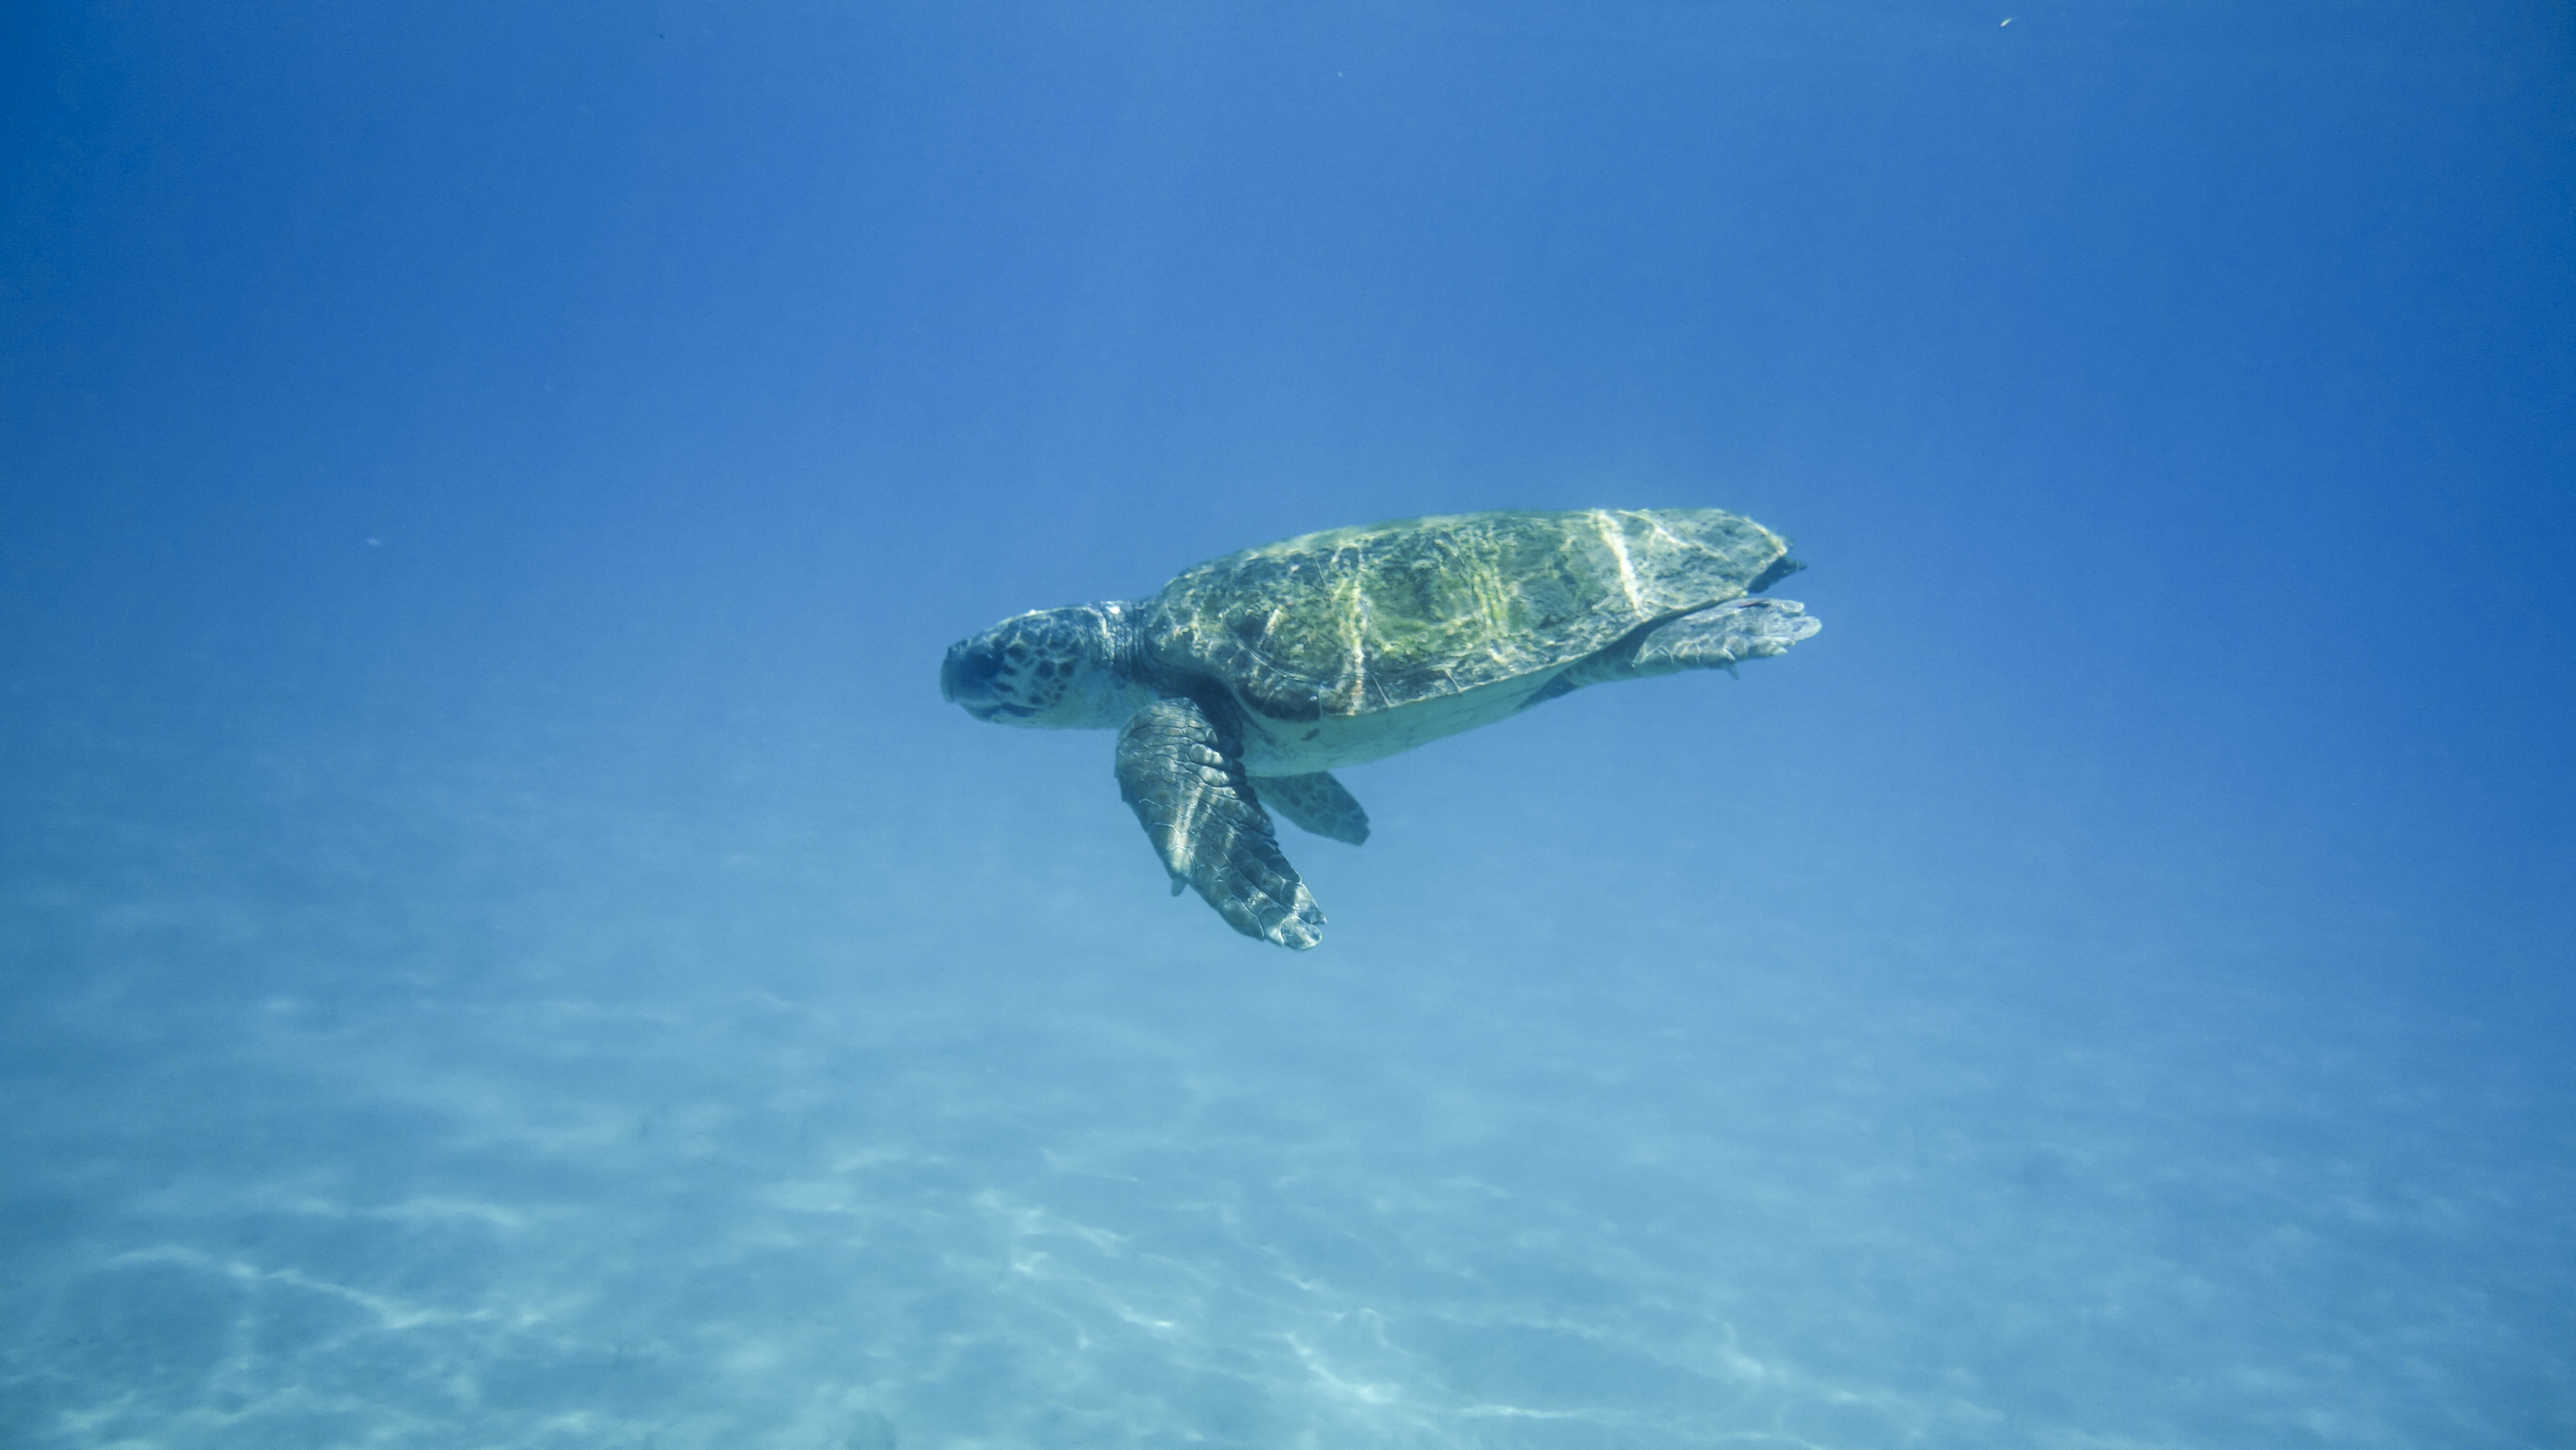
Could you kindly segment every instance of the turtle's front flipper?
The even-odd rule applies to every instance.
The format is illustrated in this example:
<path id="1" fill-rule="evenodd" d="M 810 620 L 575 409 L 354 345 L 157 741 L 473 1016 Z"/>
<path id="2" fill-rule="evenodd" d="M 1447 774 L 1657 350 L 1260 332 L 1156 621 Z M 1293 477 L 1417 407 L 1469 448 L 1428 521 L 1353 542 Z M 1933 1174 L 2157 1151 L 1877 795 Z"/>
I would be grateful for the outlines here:
<path id="1" fill-rule="evenodd" d="M 1115 769 L 1123 798 L 1131 805 L 1172 878 L 1174 894 L 1189 884 L 1237 930 L 1299 951 L 1317 945 L 1325 918 L 1278 846 L 1271 822 L 1252 791 L 1234 745 L 1194 702 L 1166 697 L 1140 711 L 1119 731 Z"/>
<path id="2" fill-rule="evenodd" d="M 1328 772 L 1259 778 L 1256 789 L 1262 801 L 1304 831 L 1357 845 L 1364 843 L 1370 833 L 1367 815 L 1352 795 Z"/>

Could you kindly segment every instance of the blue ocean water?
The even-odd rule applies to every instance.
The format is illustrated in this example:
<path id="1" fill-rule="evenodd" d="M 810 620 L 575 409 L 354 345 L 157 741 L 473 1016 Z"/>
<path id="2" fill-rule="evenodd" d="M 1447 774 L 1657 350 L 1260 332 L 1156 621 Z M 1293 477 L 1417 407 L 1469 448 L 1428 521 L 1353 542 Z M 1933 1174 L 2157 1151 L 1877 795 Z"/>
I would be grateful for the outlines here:
<path id="1" fill-rule="evenodd" d="M 0 29 L 0 1446 L 805 1447 L 2537 1447 L 2576 1443 L 2575 891 L 2576 33 L 2557 4 L 1395 3 L 14 6 Z M 945 646 L 1018 609 L 1148 594 L 1186 564 L 1312 529 L 1434 512 L 1601 506 L 1729 507 L 1793 536 L 1820 634 L 1780 661 L 1590 691 L 1344 776 L 1376 823 L 1363 848 L 1282 832 L 1331 922 L 1312 953 L 1249 943 L 1166 881 L 1110 780 L 1107 735 L 996 730 L 938 698 Z"/>

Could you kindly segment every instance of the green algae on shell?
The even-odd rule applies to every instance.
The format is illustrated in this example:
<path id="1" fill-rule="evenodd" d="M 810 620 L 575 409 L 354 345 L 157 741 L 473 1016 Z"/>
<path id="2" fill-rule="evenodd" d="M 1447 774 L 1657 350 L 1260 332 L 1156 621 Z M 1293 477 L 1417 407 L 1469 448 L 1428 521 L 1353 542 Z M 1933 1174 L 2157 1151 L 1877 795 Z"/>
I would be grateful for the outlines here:
<path id="1" fill-rule="evenodd" d="M 1716 509 L 1484 513 L 1430 517 L 1324 531 L 1232 554 L 1185 570 L 1148 603 L 1142 631 L 1162 663 L 1229 681 L 1249 707 L 1277 720 L 1358 716 L 1461 693 L 1567 665 L 1640 629 L 1758 591 L 1799 566 L 1787 559 L 1788 540 L 1742 516 Z"/>

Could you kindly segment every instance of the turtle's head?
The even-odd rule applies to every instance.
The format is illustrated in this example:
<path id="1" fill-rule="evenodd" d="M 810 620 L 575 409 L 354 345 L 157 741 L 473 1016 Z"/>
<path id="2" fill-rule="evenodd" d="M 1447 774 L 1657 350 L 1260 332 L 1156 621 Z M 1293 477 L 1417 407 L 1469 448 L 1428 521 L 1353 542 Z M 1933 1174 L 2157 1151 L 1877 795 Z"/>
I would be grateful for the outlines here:
<path id="1" fill-rule="evenodd" d="M 941 670 L 941 694 L 979 719 L 1022 726 L 1054 728 L 1098 728 L 1119 726 L 1138 706 L 1140 693 L 1121 664 L 1129 657 L 1133 606 L 1112 603 L 1066 607 L 1019 614 L 949 648 Z"/>

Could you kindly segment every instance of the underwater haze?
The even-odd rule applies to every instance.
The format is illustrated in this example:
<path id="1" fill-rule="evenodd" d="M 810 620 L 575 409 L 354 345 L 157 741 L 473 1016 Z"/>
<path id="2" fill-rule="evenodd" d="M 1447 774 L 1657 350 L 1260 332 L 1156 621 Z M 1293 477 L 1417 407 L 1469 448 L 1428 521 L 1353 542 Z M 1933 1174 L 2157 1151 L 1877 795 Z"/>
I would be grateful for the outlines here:
<path id="1" fill-rule="evenodd" d="M 1427 0 L 153 5 L 29 1 L 0 20 L 0 1446 L 879 1450 L 2537 1447 L 2576 1439 L 2576 24 L 2548 0 Z M 1824 625 L 1784 658 L 1590 690 L 1341 776 L 1375 822 L 1365 846 L 1280 833 L 1330 923 L 1306 953 L 1248 940 L 1168 880 L 1112 779 L 1110 733 L 996 729 L 940 698 L 942 652 L 1017 610 L 1148 596 L 1187 565 L 1312 530 L 1427 514 L 1587 508 L 1728 508 L 1789 536 L 1809 569 L 1775 588 Z"/>

